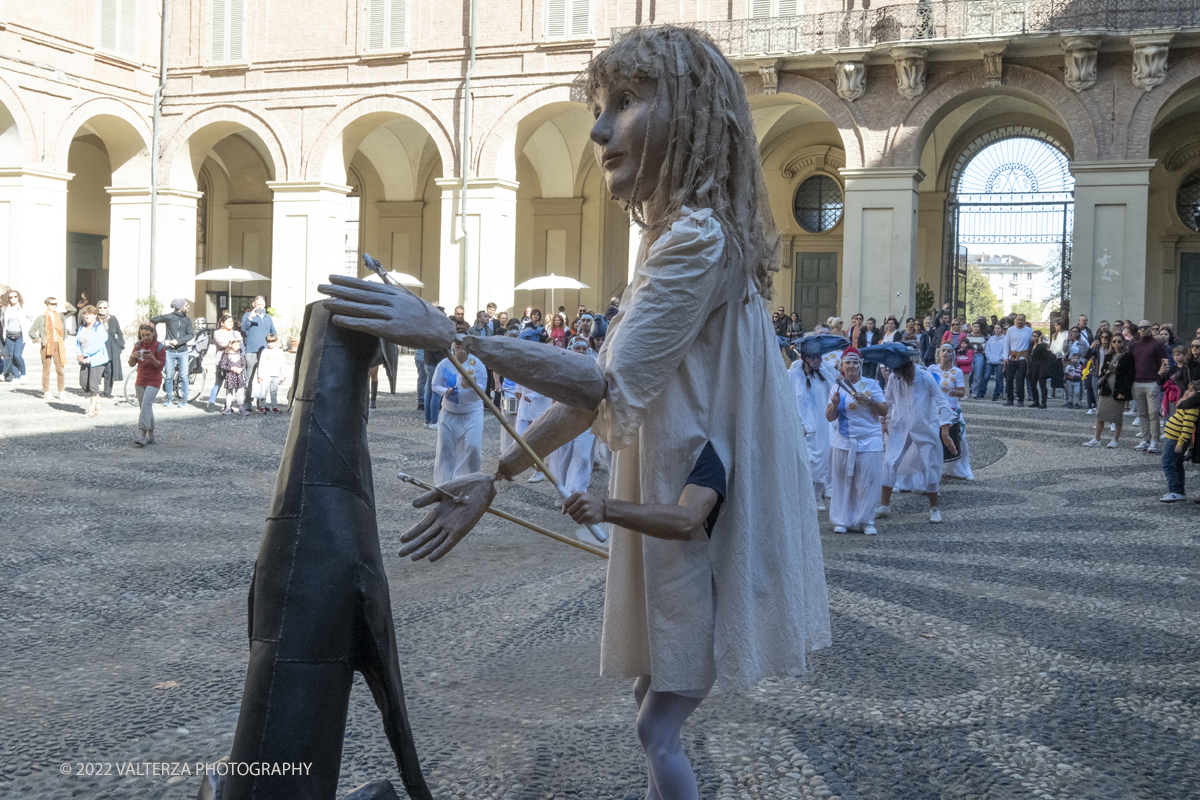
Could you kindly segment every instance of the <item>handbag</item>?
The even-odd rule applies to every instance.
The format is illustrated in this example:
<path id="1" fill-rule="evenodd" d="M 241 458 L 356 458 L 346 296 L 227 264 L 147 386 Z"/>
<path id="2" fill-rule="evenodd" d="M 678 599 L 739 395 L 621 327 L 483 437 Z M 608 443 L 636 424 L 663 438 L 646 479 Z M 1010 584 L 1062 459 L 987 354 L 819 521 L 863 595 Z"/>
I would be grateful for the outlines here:
<path id="1" fill-rule="evenodd" d="M 253 400 L 265 400 L 267 395 L 269 379 L 265 379 L 263 380 L 254 382 L 251 395 Z"/>
<path id="2" fill-rule="evenodd" d="M 944 462 L 951 463 L 960 459 L 962 455 L 962 434 L 965 426 L 960 416 L 954 423 L 949 426 L 948 432 L 957 452 L 952 454 L 943 441 L 942 445 Z"/>

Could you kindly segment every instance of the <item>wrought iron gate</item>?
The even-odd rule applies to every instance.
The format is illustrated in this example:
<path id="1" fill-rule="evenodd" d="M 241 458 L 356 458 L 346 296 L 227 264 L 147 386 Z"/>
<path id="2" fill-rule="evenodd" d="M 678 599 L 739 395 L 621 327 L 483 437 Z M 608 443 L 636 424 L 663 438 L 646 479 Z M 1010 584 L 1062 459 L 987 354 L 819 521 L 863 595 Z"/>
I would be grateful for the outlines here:
<path id="1" fill-rule="evenodd" d="M 943 280 L 943 303 L 949 303 L 955 316 L 966 313 L 967 245 L 1038 244 L 1060 245 L 1060 307 L 1063 315 L 1069 315 L 1071 270 L 1070 257 L 1074 210 L 1073 192 L 1040 192 L 1024 194 L 956 194 L 950 196 L 947 211 Z"/>

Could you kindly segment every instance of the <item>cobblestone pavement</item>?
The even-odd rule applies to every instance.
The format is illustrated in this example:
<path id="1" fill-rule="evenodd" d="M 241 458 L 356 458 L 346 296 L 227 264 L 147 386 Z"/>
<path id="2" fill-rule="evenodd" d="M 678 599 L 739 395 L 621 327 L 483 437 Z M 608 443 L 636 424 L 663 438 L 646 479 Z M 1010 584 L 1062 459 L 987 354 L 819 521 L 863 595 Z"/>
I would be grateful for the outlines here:
<path id="1" fill-rule="evenodd" d="M 822 516 L 835 646 L 813 655 L 805 681 L 773 680 L 744 695 L 713 694 L 684 730 L 705 798 L 1062 798 L 1197 798 L 1200 791 L 1200 506 L 1156 502 L 1165 489 L 1157 458 L 1131 451 L 1080 448 L 1091 419 L 1076 411 L 1011 409 L 974 400 L 966 406 L 977 481 L 945 486 L 943 525 L 928 525 L 924 498 L 899 494 L 877 537 L 835 536 Z M 130 406 L 108 404 L 96 420 L 84 419 L 82 397 L 45 403 L 36 373 L 25 386 L 0 385 L 0 458 L 5 512 L 0 551 L 0 698 L 0 796 L 19 798 L 192 798 L 195 778 L 62 774 L 88 764 L 212 761 L 229 752 L 246 667 L 246 593 L 287 426 L 287 417 L 224 417 L 196 407 L 158 412 L 158 444 L 141 451 L 130 444 L 137 412 Z M 433 565 L 396 559 L 399 533 L 419 517 L 393 473 L 431 474 L 434 434 L 421 426 L 411 391 L 382 398 L 370 428 L 381 529 L 410 713 L 426 775 L 439 798 L 642 798 L 645 763 L 634 734 L 631 686 L 597 677 L 604 562 L 490 517 L 448 559 Z M 354 691 L 343 760 L 342 789 L 397 774 L 369 693 L 360 680 Z M 559 530 L 571 531 L 544 484 L 505 486 L 496 505 Z M 497 458 L 498 427 L 488 420 L 485 468 Z"/>

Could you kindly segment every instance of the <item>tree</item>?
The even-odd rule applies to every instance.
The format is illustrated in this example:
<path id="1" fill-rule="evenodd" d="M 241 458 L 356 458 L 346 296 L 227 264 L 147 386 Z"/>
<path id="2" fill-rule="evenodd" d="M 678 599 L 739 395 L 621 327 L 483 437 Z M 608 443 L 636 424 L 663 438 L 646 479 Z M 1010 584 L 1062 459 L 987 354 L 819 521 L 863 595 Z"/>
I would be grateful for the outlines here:
<path id="1" fill-rule="evenodd" d="M 993 291 L 987 278 L 977 266 L 968 264 L 966 272 L 966 291 L 965 298 L 967 320 L 972 321 L 980 317 L 1000 316 L 1002 312 L 1002 304 Z"/>
<path id="2" fill-rule="evenodd" d="M 933 292 L 927 282 L 916 282 L 916 290 L 915 307 L 913 317 L 919 321 L 931 314 L 936 300 Z"/>
<path id="3" fill-rule="evenodd" d="M 1044 310 L 1044 304 L 1034 300 L 1022 300 L 1014 305 L 1010 313 L 1014 315 L 1024 314 L 1029 322 L 1040 321 Z"/>
<path id="4" fill-rule="evenodd" d="M 1061 293 L 1061 283 L 1064 245 L 1055 245 L 1048 250 L 1044 263 L 1049 287 L 1045 302 L 1050 302 L 1059 298 Z M 1072 252 L 1072 246 L 1070 240 L 1065 242 L 1066 257 L 1065 264 L 1070 268 Z"/>

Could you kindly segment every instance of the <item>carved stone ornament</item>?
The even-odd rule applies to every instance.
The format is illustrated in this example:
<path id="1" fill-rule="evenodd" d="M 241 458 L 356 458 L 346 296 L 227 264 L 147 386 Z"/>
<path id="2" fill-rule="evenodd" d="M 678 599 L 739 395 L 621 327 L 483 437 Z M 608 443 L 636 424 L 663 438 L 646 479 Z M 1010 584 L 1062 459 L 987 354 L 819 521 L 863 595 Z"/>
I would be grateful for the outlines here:
<path id="1" fill-rule="evenodd" d="M 1148 92 L 1163 82 L 1166 78 L 1168 49 L 1172 36 L 1168 34 L 1131 37 L 1133 52 L 1132 81 L 1134 85 Z"/>
<path id="2" fill-rule="evenodd" d="M 1062 39 L 1062 46 L 1065 52 L 1065 73 L 1064 78 L 1066 86 L 1078 93 L 1093 87 L 1097 79 L 1096 65 L 1100 40 L 1098 37 L 1076 36 Z"/>
<path id="3" fill-rule="evenodd" d="M 781 164 L 780 169 L 782 176 L 788 181 L 803 173 L 810 172 L 817 172 L 832 173 L 845 167 L 845 155 L 843 150 L 826 145 L 814 145 L 802 149 Z"/>
<path id="4" fill-rule="evenodd" d="M 762 93 L 766 95 L 777 95 L 778 83 L 777 61 L 772 60 L 768 62 L 757 62 L 758 70 L 762 80 Z"/>
<path id="5" fill-rule="evenodd" d="M 865 95 L 866 87 L 866 63 L 862 60 L 849 60 L 835 62 L 836 91 L 839 97 L 850 102 L 854 102 Z"/>
<path id="6" fill-rule="evenodd" d="M 890 53 L 896 67 L 898 91 L 905 98 L 913 100 L 923 95 L 926 89 L 926 64 L 925 59 L 928 51 L 923 48 L 900 47 L 892 49 Z"/>
<path id="7" fill-rule="evenodd" d="M 1001 86 L 1003 82 L 1003 66 L 1002 55 L 1006 47 L 1006 42 L 981 44 L 980 48 L 984 63 L 984 87 L 991 88 Z"/>

